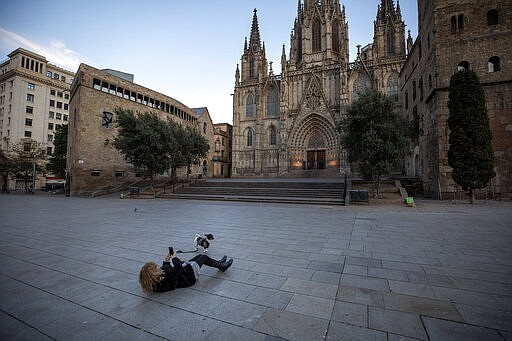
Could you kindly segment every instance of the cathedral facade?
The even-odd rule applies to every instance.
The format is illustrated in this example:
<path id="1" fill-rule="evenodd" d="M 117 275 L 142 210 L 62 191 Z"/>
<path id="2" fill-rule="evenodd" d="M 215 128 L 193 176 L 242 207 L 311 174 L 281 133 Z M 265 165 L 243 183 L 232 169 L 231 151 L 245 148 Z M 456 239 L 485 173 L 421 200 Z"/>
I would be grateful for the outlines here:
<path id="1" fill-rule="evenodd" d="M 272 62 L 267 62 L 264 43 L 260 37 L 257 12 L 253 15 L 250 37 L 246 38 L 240 64 L 236 68 L 233 102 L 233 125 L 232 176 L 273 176 L 309 170 L 315 170 L 338 174 L 351 173 L 346 153 L 341 146 L 338 126 L 348 106 L 364 89 L 373 88 L 388 94 L 395 100 L 398 108 L 398 76 L 406 58 L 405 41 L 405 25 L 402 19 L 399 3 L 395 6 L 393 0 L 382 0 L 377 9 L 373 42 L 363 47 L 358 47 L 358 54 L 355 62 L 349 62 L 349 48 L 348 27 L 344 6 L 340 5 L 339 0 L 299 0 L 296 17 L 291 35 L 288 56 L 283 44 L 280 75 L 274 73 Z"/>

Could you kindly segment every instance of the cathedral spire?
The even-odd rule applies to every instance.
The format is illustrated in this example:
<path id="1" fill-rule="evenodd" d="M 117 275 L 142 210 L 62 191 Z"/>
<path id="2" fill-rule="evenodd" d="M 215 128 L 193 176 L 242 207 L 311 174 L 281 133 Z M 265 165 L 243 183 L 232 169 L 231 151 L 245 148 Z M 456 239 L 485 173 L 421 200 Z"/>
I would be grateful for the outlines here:
<path id="1" fill-rule="evenodd" d="M 394 20 L 397 16 L 397 12 L 395 10 L 394 1 L 392 0 L 381 0 L 381 4 L 379 5 L 377 17 L 377 21 L 378 23 L 383 22 L 385 22 L 390 18 Z"/>
<path id="2" fill-rule="evenodd" d="M 252 22 L 251 33 L 249 42 L 249 46 L 252 51 L 260 50 L 261 48 L 261 41 L 260 37 L 258 21 L 257 14 L 257 9 L 254 9 L 254 13 Z"/>

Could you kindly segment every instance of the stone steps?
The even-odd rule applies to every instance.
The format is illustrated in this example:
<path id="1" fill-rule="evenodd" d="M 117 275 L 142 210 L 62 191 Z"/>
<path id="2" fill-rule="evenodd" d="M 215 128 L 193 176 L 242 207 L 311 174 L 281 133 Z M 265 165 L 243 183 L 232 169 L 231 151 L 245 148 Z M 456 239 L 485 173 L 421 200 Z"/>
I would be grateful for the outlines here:
<path id="1" fill-rule="evenodd" d="M 257 181 L 249 179 L 233 181 L 227 178 L 226 180 L 204 181 L 199 181 L 194 184 L 178 189 L 173 193 L 160 194 L 156 197 L 163 198 L 233 201 L 256 202 L 289 203 L 296 203 L 326 205 L 344 205 L 344 183 L 339 181 L 323 181 L 319 180 L 307 182 L 301 179 L 284 181 L 277 179 L 261 179 Z"/>

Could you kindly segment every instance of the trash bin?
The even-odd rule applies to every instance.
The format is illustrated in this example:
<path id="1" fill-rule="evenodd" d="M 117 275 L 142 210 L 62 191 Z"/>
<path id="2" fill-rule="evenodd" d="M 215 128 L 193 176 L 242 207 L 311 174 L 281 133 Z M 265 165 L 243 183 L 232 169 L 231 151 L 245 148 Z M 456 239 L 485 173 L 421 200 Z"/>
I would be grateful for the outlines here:
<path id="1" fill-rule="evenodd" d="M 368 190 L 350 190 L 349 193 L 351 202 L 369 202 Z"/>
<path id="2" fill-rule="evenodd" d="M 140 190 L 139 187 L 133 186 L 131 187 L 130 188 L 130 195 L 138 195 Z"/>

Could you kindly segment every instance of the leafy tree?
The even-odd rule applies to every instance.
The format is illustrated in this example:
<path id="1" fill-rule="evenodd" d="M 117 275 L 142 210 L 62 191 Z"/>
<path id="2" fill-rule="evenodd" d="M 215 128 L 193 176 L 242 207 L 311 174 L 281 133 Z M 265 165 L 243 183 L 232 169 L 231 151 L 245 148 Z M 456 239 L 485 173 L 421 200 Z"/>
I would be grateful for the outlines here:
<path id="1" fill-rule="evenodd" d="M 185 129 L 185 144 L 184 142 L 185 150 L 184 157 L 187 163 L 187 166 L 190 168 L 192 164 L 196 163 L 202 158 L 206 157 L 209 147 L 208 141 L 205 139 L 202 134 L 188 125 Z"/>
<path id="2" fill-rule="evenodd" d="M 374 181 L 376 189 L 376 195 L 379 196 L 381 179 L 383 175 L 389 174 L 401 164 L 407 151 L 410 132 L 409 122 L 394 112 L 394 105 L 392 100 L 384 94 L 372 89 L 360 94 L 359 98 L 348 107 L 346 116 L 342 121 L 340 127 L 342 135 L 342 144 L 348 152 L 349 160 L 356 163 L 358 170 L 366 180 Z"/>
<path id="3" fill-rule="evenodd" d="M 115 112 L 117 116 L 118 135 L 114 139 L 113 144 L 115 148 L 125 155 L 130 155 L 133 160 L 134 167 L 141 172 L 144 177 L 151 179 L 151 185 L 153 186 L 155 175 L 160 174 L 167 170 L 171 167 L 171 158 L 170 154 L 176 144 L 169 122 L 162 121 L 156 114 L 148 112 L 136 115 L 130 110 L 125 110 L 120 108 L 116 108 Z"/>
<path id="4" fill-rule="evenodd" d="M 32 139 L 25 139 L 13 145 L 10 157 L 12 167 L 10 173 L 24 179 L 25 191 L 27 194 L 29 191 L 29 187 L 31 187 L 33 193 L 34 185 L 29 186 L 29 182 L 39 174 L 45 173 L 46 151 L 42 145 L 42 144 Z"/>
<path id="5" fill-rule="evenodd" d="M 484 91 L 475 72 L 471 70 L 463 70 L 452 75 L 450 82 L 448 107 L 450 114 L 448 120 L 448 125 L 450 129 L 448 159 L 449 166 L 453 168 L 452 175 L 455 182 L 461 186 L 464 190 L 469 191 L 469 197 L 470 203 L 474 203 L 474 190 L 485 187 L 495 175 L 494 168 L 494 157 L 491 140 L 492 136 L 486 108 Z"/>
<path id="6" fill-rule="evenodd" d="M 14 168 L 13 162 L 11 156 L 6 152 L 2 149 L 0 149 L 0 174 L 2 183 L 1 186 L 1 192 L 4 193 L 8 193 L 8 182 L 9 176 Z"/>
<path id="7" fill-rule="evenodd" d="M 49 162 L 47 166 L 48 171 L 61 178 L 65 178 L 66 172 L 66 162 L 67 148 L 68 126 L 66 125 L 57 125 L 55 136 L 53 143 L 54 145 L 54 149 L 53 153 L 50 157 Z"/>

